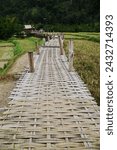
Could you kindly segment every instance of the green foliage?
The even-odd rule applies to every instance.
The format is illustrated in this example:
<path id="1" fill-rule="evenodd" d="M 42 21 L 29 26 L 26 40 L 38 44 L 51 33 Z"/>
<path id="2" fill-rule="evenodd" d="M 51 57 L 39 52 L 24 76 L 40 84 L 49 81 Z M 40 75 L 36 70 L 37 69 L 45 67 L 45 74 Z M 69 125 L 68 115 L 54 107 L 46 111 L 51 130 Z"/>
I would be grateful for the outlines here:
<path id="1" fill-rule="evenodd" d="M 13 41 L 13 42 L 15 46 L 13 50 L 14 56 L 17 55 L 22 52 L 22 50 L 19 43 L 17 41 Z"/>
<path id="2" fill-rule="evenodd" d="M 99 23 L 93 23 L 95 24 L 89 23 L 91 24 L 79 24 L 81 25 L 77 24 L 71 24 L 73 25 L 67 24 L 68 25 L 64 24 L 58 24 L 52 25 L 50 24 L 46 25 L 43 27 L 45 31 L 49 31 L 53 32 L 51 31 L 62 32 L 70 32 L 68 31 L 73 32 L 96 32 L 94 31 L 99 32 L 100 31 L 100 27 Z M 38 27 L 40 28 L 41 26 L 39 23 Z"/>
<path id="3" fill-rule="evenodd" d="M 15 17 L 11 17 L 5 16 L 7 17 L 0 17 L 0 39 L 6 39 L 10 38 L 13 34 L 19 32 L 21 30 L 21 26 L 17 23 L 17 21 Z"/>
<path id="4" fill-rule="evenodd" d="M 98 0 L 71 0 L 22 0 L 2 0 L 1 4 L 0 5 L 0 16 L 2 16 L 6 17 L 7 15 L 18 18 L 22 24 L 34 24 L 39 27 L 40 26 L 48 30 L 61 31 L 70 31 L 74 32 L 83 31 L 99 31 L 100 13 L 100 1 Z M 73 27 L 71 26 L 74 25 Z"/>
<path id="5" fill-rule="evenodd" d="M 16 54 L 17 55 L 19 53 L 23 52 L 24 53 L 30 51 L 34 51 L 36 47 L 35 41 L 36 43 L 37 41 L 40 46 L 42 44 L 42 40 L 38 38 L 34 37 L 30 37 L 28 38 L 22 39 L 18 38 L 17 40 L 17 38 L 13 40 L 13 43 L 16 45 L 14 51 Z"/>

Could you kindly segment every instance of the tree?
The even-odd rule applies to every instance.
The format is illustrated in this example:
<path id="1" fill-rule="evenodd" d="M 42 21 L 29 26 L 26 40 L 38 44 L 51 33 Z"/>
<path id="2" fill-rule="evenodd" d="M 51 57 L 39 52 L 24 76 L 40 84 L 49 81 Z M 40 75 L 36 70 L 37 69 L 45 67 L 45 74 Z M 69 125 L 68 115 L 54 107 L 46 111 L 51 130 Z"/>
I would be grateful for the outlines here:
<path id="1" fill-rule="evenodd" d="M 6 17 L 8 14 L 10 17 L 14 17 L 18 18 L 21 24 L 26 24 L 31 23 L 37 25 L 37 24 L 41 24 L 44 26 L 48 24 L 50 25 L 57 24 L 62 24 L 66 25 L 73 24 L 71 25 L 80 24 L 93 24 L 98 23 L 99 25 L 100 19 L 100 1 L 98 0 L 53 0 L 1 0 L 0 5 L 0 16 Z"/>
<path id="2" fill-rule="evenodd" d="M 17 21 L 15 17 L 10 17 L 6 16 L 8 17 L 0 17 L 0 37 L 1 39 L 5 39 L 9 38 L 15 33 L 20 31 L 21 30 L 21 26 L 17 23 Z"/>

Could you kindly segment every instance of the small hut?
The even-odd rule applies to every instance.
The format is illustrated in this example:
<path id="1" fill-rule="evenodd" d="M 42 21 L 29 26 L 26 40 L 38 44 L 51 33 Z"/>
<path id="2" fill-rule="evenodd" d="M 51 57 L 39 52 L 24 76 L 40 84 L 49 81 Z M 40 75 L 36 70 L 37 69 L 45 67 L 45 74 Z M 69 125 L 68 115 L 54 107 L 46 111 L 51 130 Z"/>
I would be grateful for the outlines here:
<path id="1" fill-rule="evenodd" d="M 25 33 L 31 33 L 34 29 L 35 28 L 31 25 L 24 25 L 24 29 Z"/>

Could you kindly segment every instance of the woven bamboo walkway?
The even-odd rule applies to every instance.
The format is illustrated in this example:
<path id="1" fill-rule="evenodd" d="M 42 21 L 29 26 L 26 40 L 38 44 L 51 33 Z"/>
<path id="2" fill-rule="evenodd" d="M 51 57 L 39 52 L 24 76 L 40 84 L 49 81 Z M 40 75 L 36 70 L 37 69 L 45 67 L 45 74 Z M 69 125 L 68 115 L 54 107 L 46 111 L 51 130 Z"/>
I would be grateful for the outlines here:
<path id="1" fill-rule="evenodd" d="M 41 47 L 40 55 L 35 55 L 35 73 L 24 72 L 17 83 L 15 88 L 12 92 L 10 98 L 9 106 L 0 119 L 0 150 L 99 150 L 99 108 L 85 85 L 76 72 L 69 72 L 67 59 L 65 55 L 61 56 L 60 51 L 58 39 L 51 39 L 48 43 L 47 41 L 45 47 Z"/>

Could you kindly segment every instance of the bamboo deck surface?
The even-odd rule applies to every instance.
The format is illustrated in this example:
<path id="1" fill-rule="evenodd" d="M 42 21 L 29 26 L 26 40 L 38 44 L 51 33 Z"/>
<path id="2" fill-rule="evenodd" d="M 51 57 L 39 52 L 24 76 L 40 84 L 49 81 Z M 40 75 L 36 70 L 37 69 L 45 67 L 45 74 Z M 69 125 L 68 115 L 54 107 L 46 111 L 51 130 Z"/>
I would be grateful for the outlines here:
<path id="1" fill-rule="evenodd" d="M 76 72 L 69 72 L 67 59 L 65 55 L 60 55 L 59 39 L 55 38 L 46 43 L 46 45 L 40 48 L 40 55 L 35 55 L 34 59 L 35 63 L 35 73 L 29 73 L 28 71 L 24 71 L 24 72 L 18 81 L 10 96 L 11 102 L 10 100 L 8 109 L 4 112 L 2 117 L 0 117 L 0 150 L 99 150 L 99 108 L 90 93 L 88 89 L 79 76 Z"/>

